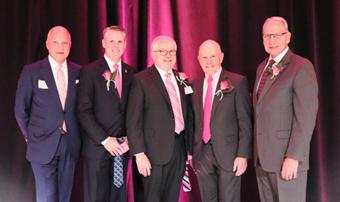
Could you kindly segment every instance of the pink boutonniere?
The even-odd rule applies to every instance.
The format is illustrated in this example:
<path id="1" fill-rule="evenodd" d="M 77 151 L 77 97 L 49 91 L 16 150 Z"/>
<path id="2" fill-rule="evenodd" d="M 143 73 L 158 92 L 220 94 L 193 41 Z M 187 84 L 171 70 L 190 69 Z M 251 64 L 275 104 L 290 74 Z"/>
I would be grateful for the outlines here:
<path id="1" fill-rule="evenodd" d="M 279 62 L 278 64 L 274 65 L 271 66 L 267 68 L 267 72 L 268 72 L 272 74 L 271 79 L 273 79 L 281 73 L 284 69 L 283 62 Z"/>
<path id="2" fill-rule="evenodd" d="M 179 71 L 178 76 L 175 76 L 176 80 L 181 84 L 179 85 L 183 85 L 184 86 L 184 90 L 186 95 L 189 94 L 193 93 L 193 91 L 188 81 L 188 77 L 185 73 L 181 72 L 180 73 Z"/>
<path id="3" fill-rule="evenodd" d="M 188 85 L 188 77 L 185 73 L 181 72 L 179 72 L 177 77 L 176 75 L 176 80 L 181 84 L 179 85 L 184 85 L 186 88 Z"/>
<path id="4" fill-rule="evenodd" d="M 115 81 L 116 75 L 117 73 L 115 69 L 113 72 L 111 72 L 108 70 L 106 70 L 102 75 L 104 78 L 106 82 L 107 91 L 109 91 L 110 85 L 110 83 Z"/>
<path id="5" fill-rule="evenodd" d="M 216 91 L 215 95 L 218 96 L 220 96 L 220 99 L 218 100 L 222 100 L 223 99 L 223 95 L 226 93 L 227 93 L 231 92 L 234 88 L 234 87 L 231 82 L 230 80 L 225 80 L 220 82 L 220 87 L 218 91 Z"/>

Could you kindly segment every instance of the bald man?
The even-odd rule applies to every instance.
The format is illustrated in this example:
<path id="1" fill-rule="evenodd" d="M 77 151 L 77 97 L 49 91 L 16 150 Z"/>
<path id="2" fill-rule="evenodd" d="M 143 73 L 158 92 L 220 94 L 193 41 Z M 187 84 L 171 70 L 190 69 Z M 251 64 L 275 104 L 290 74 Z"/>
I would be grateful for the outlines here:
<path id="1" fill-rule="evenodd" d="M 306 200 L 307 171 L 309 167 L 309 158 L 310 142 L 315 124 L 316 117 L 318 106 L 318 87 L 315 72 L 312 63 L 306 59 L 293 53 L 288 46 L 291 38 L 291 34 L 288 29 L 288 24 L 284 18 L 275 16 L 267 19 L 263 25 L 263 42 L 264 48 L 269 56 L 258 66 L 253 93 L 254 121 L 255 121 L 254 139 L 255 147 L 254 156 L 257 178 L 261 201 L 272 202 L 302 202 Z"/>
<path id="2" fill-rule="evenodd" d="M 173 69 L 176 62 L 177 45 L 172 38 L 165 36 L 158 36 L 152 41 L 151 54 L 154 65 L 135 75 L 132 83 L 128 101 L 127 118 L 127 134 L 131 153 L 136 157 L 136 161 L 139 173 L 143 176 L 144 194 L 144 201 L 161 202 L 173 202 L 178 200 L 181 181 L 185 170 L 185 164 L 187 153 L 188 134 L 190 134 L 189 99 L 184 90 L 184 85 L 178 81 L 178 72 Z"/>
<path id="3" fill-rule="evenodd" d="M 71 43 L 71 36 L 67 29 L 61 26 L 55 26 L 48 33 L 46 44 L 49 53 L 48 57 L 31 64 L 24 66 L 19 79 L 16 93 L 15 108 L 15 113 L 16 119 L 27 144 L 27 148 L 26 159 L 30 161 L 35 179 L 36 193 L 36 201 L 41 202 L 65 202 L 70 201 L 72 190 L 73 180 L 76 161 L 79 157 L 80 147 L 80 139 L 75 109 L 77 87 L 78 83 L 80 66 L 66 59 L 70 53 Z"/>
<path id="4" fill-rule="evenodd" d="M 197 175 L 202 202 L 236 202 L 240 201 L 240 194 L 241 176 L 245 171 L 247 167 L 247 160 L 251 154 L 251 130 L 252 132 L 251 117 L 250 100 L 247 80 L 244 76 L 224 70 L 221 65 L 223 60 L 224 55 L 218 43 L 212 40 L 207 40 L 199 46 L 198 60 L 205 75 L 193 82 L 193 90 L 192 103 L 194 111 L 195 123 L 192 164 Z"/>

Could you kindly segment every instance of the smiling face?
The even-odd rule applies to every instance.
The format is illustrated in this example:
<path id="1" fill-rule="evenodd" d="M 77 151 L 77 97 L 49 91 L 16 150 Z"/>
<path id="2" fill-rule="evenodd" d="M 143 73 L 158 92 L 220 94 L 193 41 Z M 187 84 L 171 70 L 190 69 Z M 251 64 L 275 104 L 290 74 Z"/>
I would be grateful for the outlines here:
<path id="1" fill-rule="evenodd" d="M 206 75 L 212 75 L 216 73 L 221 66 L 221 64 L 223 60 L 224 55 L 221 51 L 220 47 L 218 43 L 212 40 L 208 40 L 204 42 L 203 42 L 200 47 L 199 49 L 198 60 L 202 69 Z"/>
<path id="2" fill-rule="evenodd" d="M 64 62 L 68 56 L 70 52 L 71 46 L 71 37 L 68 31 L 68 30 L 63 27 L 59 26 L 56 26 L 51 29 L 48 34 L 46 42 L 46 47 L 48 50 L 49 54 L 56 62 L 60 64 Z"/>
<path id="3" fill-rule="evenodd" d="M 286 22 L 283 18 L 277 17 L 273 17 L 268 19 L 267 19 L 263 26 L 263 44 L 266 52 L 273 58 L 280 54 L 283 50 L 287 48 L 290 41 L 291 35 L 291 34 L 288 30 L 288 26 Z"/>
<path id="4" fill-rule="evenodd" d="M 121 31 L 117 30 L 115 30 L 107 29 L 104 34 L 103 40 L 102 41 L 102 45 L 105 50 L 105 55 L 109 58 L 114 62 L 116 63 L 119 62 L 125 50 L 126 46 L 125 33 Z"/>
<path id="5" fill-rule="evenodd" d="M 160 68 L 166 71 L 167 71 L 171 70 L 174 66 L 176 62 L 176 56 L 177 46 L 174 40 L 169 37 L 163 36 L 159 36 L 153 40 L 152 47 L 152 51 L 151 55 L 154 63 Z"/>

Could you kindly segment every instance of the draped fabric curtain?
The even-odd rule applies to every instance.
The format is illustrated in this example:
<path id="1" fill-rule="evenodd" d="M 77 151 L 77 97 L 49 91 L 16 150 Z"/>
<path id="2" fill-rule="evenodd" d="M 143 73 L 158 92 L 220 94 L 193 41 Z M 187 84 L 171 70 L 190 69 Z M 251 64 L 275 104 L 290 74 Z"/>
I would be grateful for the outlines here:
<path id="1" fill-rule="evenodd" d="M 340 132 L 340 109 L 338 105 L 340 98 L 340 41 L 340 2 L 336 0 L 323 1 L 309 0 L 269 0 L 247 1 L 223 0 L 118 0 L 77 0 L 69 1 L 65 0 L 53 1 L 38 0 L 32 1 L 10 0 L 0 2 L 0 91 L 0 138 L 0 201 L 34 201 L 34 181 L 30 165 L 25 159 L 26 146 L 14 119 L 13 111 L 16 83 L 23 65 L 45 57 L 47 53 L 45 46 L 47 32 L 53 25 L 63 25 L 70 30 L 72 37 L 72 47 L 70 59 L 81 64 L 85 64 L 102 56 L 103 52 L 101 45 L 103 27 L 115 24 L 121 25 L 127 29 L 127 48 L 123 59 L 140 71 L 152 64 L 150 53 L 152 39 L 156 36 L 162 34 L 173 37 L 178 45 L 177 69 L 186 73 L 192 80 L 203 74 L 197 61 L 198 46 L 206 39 L 214 39 L 220 43 L 224 54 L 223 68 L 248 76 L 251 91 L 254 81 L 257 64 L 267 57 L 262 45 L 262 24 L 267 17 L 275 15 L 283 16 L 287 19 L 292 36 L 290 48 L 297 53 L 311 60 L 317 73 L 319 84 L 319 111 L 316 126 L 311 144 L 311 157 L 307 191 L 307 201 L 318 202 L 331 202 L 340 201 L 340 196 L 337 189 L 340 185 Z M 242 179 L 242 202 L 259 201 L 254 170 L 250 160 L 248 169 Z M 72 201 L 82 201 L 82 170 L 80 161 L 76 173 Z M 181 201 L 199 201 L 197 183 L 194 182 L 194 191 L 189 193 L 181 193 Z M 194 174 L 190 173 L 195 182 Z"/>

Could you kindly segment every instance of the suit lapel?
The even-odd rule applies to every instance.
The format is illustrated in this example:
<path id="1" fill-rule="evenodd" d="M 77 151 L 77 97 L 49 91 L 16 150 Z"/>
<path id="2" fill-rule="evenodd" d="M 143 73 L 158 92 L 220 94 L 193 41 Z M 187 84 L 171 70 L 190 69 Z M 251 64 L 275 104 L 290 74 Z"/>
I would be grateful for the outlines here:
<path id="1" fill-rule="evenodd" d="M 211 116 L 211 120 L 210 120 L 211 122 L 213 118 L 216 111 L 216 109 L 220 103 L 219 96 L 216 96 L 215 94 L 220 88 L 220 82 L 222 81 L 226 81 L 227 79 L 226 72 L 222 69 L 219 79 L 217 83 L 215 91 L 213 95 L 214 97 L 212 107 Z"/>
<path id="2" fill-rule="evenodd" d="M 284 68 L 282 72 L 278 75 L 273 78 L 272 79 L 270 74 L 269 77 L 266 82 L 264 87 L 263 88 L 262 92 L 259 98 L 258 97 L 258 102 L 260 102 L 269 90 L 271 87 L 281 75 L 285 72 L 286 68 L 288 68 L 287 64 L 289 63 L 290 58 L 292 54 L 292 53 L 289 49 L 288 51 L 285 56 L 284 56 L 280 62 L 282 61 L 283 62 L 283 66 Z M 263 67 L 262 70 L 263 72 Z"/>
<path id="3" fill-rule="evenodd" d="M 126 64 L 122 62 L 121 72 L 122 78 L 122 96 L 121 100 L 124 101 L 125 101 L 127 96 L 128 96 L 127 92 L 128 88 L 128 83 L 130 79 L 129 76 L 129 71 L 126 67 Z"/>
<path id="4" fill-rule="evenodd" d="M 102 85 L 101 83 L 102 88 L 104 88 L 106 92 L 107 90 L 106 81 L 102 75 L 105 71 L 110 71 L 111 73 L 111 71 L 108 64 L 103 56 L 102 61 L 100 67 L 98 69 L 98 74 L 100 78 Z M 112 82 L 110 83 L 109 92 L 107 93 L 111 93 L 116 97 L 119 101 L 120 99 L 117 89 L 116 90 L 114 82 Z"/>
<path id="5" fill-rule="evenodd" d="M 186 95 L 184 91 L 184 86 L 180 84 L 180 83 L 177 78 L 179 78 L 178 72 L 175 70 L 173 70 L 173 74 L 174 74 L 176 78 L 176 82 L 180 93 L 180 97 L 181 103 L 182 113 L 183 117 L 186 117 L 187 108 L 186 101 Z"/>
<path id="6" fill-rule="evenodd" d="M 73 97 L 76 96 L 75 93 L 76 83 L 75 83 L 78 78 L 77 77 L 77 70 L 70 64 L 72 63 L 67 62 L 68 78 L 68 83 L 67 94 L 65 104 L 65 108 L 64 110 L 66 111 L 70 104 L 70 101 L 73 100 Z"/>
<path id="7" fill-rule="evenodd" d="M 171 109 L 171 104 L 169 96 L 165 86 L 162 79 L 155 66 L 151 66 L 153 67 L 150 67 L 150 71 L 149 71 L 151 79 L 155 82 L 155 84 L 159 89 L 162 95 L 170 107 Z"/>
<path id="8" fill-rule="evenodd" d="M 47 85 L 50 90 L 52 98 L 51 97 L 51 101 L 55 101 L 58 106 L 62 111 L 62 107 L 59 96 L 56 84 L 56 82 L 53 75 L 52 68 L 47 58 L 46 58 L 43 65 L 42 71 L 42 75 L 45 80 L 45 81 Z"/>
<path id="9" fill-rule="evenodd" d="M 257 70 L 255 84 L 253 90 L 253 101 L 254 107 L 258 101 L 257 94 L 257 86 L 258 86 L 260 81 L 260 77 L 266 64 L 266 63 L 264 62 L 268 60 L 264 60 L 259 66 L 259 67 L 262 67 Z"/>

